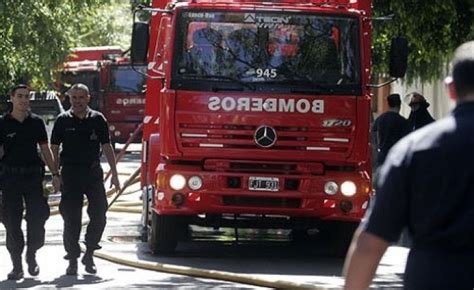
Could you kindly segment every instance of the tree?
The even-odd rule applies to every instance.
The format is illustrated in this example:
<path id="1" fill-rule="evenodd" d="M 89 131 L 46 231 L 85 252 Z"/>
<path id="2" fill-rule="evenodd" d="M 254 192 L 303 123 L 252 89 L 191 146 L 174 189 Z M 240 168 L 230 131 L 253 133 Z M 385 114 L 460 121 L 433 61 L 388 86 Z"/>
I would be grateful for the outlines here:
<path id="1" fill-rule="evenodd" d="M 463 42 L 473 39 L 474 33 L 473 10 L 474 4 L 472 0 L 433 0 L 429 1 L 419 0 L 374 0 L 374 17 L 393 15 L 393 20 L 385 22 L 374 21 L 373 54 L 374 69 L 375 73 L 388 72 L 388 62 L 387 55 L 391 38 L 399 35 L 408 38 L 410 49 L 407 77 L 409 81 L 418 78 L 423 81 L 433 80 L 445 74 L 445 68 L 455 48 Z"/>
<path id="2" fill-rule="evenodd" d="M 25 0 L 21 1 L 11 0 L 3 0 L 0 4 L 0 37 L 0 94 L 6 94 L 13 84 L 19 82 L 28 82 L 36 89 L 43 89 L 53 80 L 52 75 L 59 64 L 63 62 L 71 47 L 75 46 L 80 40 L 77 33 L 90 18 L 91 12 L 108 1 L 92 0 L 75 1 L 71 0 Z"/>
<path id="3" fill-rule="evenodd" d="M 79 36 L 75 45 L 78 46 L 90 46 L 113 45 L 121 46 L 122 49 L 128 49 L 130 45 L 132 29 L 132 7 L 128 1 L 120 0 L 112 0 L 106 5 L 102 5 L 96 9 L 89 10 L 86 16 L 87 20 L 85 21 L 77 28 Z"/>

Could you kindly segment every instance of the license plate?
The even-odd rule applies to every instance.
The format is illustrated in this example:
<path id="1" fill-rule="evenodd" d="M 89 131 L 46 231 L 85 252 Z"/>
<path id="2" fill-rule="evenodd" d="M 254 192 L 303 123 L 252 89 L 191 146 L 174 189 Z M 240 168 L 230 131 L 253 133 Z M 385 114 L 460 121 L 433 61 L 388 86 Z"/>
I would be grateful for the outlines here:
<path id="1" fill-rule="evenodd" d="M 258 191 L 278 191 L 279 189 L 279 180 L 278 178 L 268 177 L 249 177 L 249 178 L 248 184 L 249 190 Z"/>

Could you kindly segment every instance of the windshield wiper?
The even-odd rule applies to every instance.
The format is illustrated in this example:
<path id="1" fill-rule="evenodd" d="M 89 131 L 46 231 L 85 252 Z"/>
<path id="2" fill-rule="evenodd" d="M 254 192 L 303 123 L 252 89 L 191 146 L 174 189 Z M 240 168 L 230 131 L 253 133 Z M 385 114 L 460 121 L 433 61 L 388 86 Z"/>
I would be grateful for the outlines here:
<path id="1" fill-rule="evenodd" d="M 255 91 L 256 87 L 250 83 L 244 82 L 239 79 L 232 77 L 228 76 L 214 75 L 202 75 L 197 77 L 197 78 L 206 79 L 215 79 L 228 80 L 232 81 L 241 86 L 240 88 L 230 87 L 224 83 L 225 84 L 220 84 L 216 86 L 212 86 L 213 91 L 232 90 L 243 90 L 243 87 Z"/>
<path id="2" fill-rule="evenodd" d="M 327 93 L 333 93 L 334 91 L 331 87 L 323 85 L 316 84 L 312 84 L 309 86 L 303 86 L 289 89 L 293 93 L 312 93 L 316 94 Z"/>
<path id="3" fill-rule="evenodd" d="M 307 86 L 302 85 L 301 87 L 292 88 L 289 90 L 293 93 L 306 93 L 311 94 L 309 93 L 320 94 L 356 94 L 357 92 L 357 87 L 346 85 L 343 86 L 335 84 L 328 85 L 326 84 L 314 84 L 314 83 Z"/>

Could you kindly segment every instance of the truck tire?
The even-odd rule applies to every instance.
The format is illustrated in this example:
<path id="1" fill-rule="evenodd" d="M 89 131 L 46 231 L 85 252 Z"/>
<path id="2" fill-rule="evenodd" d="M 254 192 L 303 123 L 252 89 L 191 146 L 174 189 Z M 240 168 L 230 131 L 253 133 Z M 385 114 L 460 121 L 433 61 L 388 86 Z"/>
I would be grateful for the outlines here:
<path id="1" fill-rule="evenodd" d="M 149 243 L 151 252 L 155 255 L 162 254 L 173 254 L 178 242 L 178 234 L 179 230 L 178 221 L 178 216 L 167 216 L 159 215 L 154 212 L 152 214 L 152 219 L 149 234 Z"/>
<path id="2" fill-rule="evenodd" d="M 142 200 L 142 204 L 141 225 L 141 234 L 140 236 L 141 242 L 147 242 L 148 240 L 148 232 L 150 231 L 151 221 L 151 213 L 152 215 L 151 207 L 152 199 L 151 195 L 152 189 L 151 191 L 150 186 L 147 186 L 143 189 L 141 198 Z"/>
<path id="3" fill-rule="evenodd" d="M 359 224 L 358 222 L 344 222 L 337 221 L 333 222 L 328 222 L 324 224 L 321 230 L 322 237 L 325 243 L 328 250 L 328 254 L 332 256 L 339 257 L 345 257 L 352 240 L 353 235 Z"/>

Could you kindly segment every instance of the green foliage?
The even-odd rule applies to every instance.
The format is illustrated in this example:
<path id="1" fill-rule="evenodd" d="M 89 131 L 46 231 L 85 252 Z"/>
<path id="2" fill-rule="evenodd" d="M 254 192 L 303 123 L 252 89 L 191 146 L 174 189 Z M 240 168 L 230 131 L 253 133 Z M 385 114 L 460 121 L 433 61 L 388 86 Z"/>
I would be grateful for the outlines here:
<path id="1" fill-rule="evenodd" d="M 78 26 L 78 36 L 76 46 L 90 46 L 113 45 L 118 45 L 125 49 L 129 48 L 131 39 L 132 23 L 132 9 L 129 1 L 125 0 L 110 1 L 109 5 L 103 5 L 97 8 L 98 9 L 89 10 L 87 15 L 85 15 L 82 25 Z"/>
<path id="2" fill-rule="evenodd" d="M 21 1 L 11 0 L 1 0 L 0 5 L 0 38 L 0 94 L 6 94 L 13 84 L 20 82 L 30 83 L 36 89 L 44 89 L 53 79 L 53 72 L 65 58 L 70 48 L 80 43 L 81 38 L 78 32 L 90 18 L 93 10 L 108 1 L 92 0 L 77 1 L 73 0 L 25 0 Z"/>
<path id="3" fill-rule="evenodd" d="M 451 56 L 454 49 L 463 42 L 472 39 L 474 26 L 472 8 L 474 4 L 472 0 L 455 0 L 451 1 L 441 0 L 424 1 L 420 0 L 374 0 L 374 17 L 381 16 L 394 15 L 393 20 L 389 21 L 374 21 L 373 53 L 374 73 L 388 72 L 388 54 L 391 38 L 402 35 L 408 39 L 410 48 L 407 76 L 408 81 L 418 78 L 424 82 L 438 78 L 445 73 L 445 67 Z"/>

